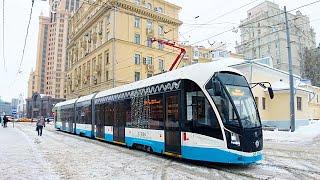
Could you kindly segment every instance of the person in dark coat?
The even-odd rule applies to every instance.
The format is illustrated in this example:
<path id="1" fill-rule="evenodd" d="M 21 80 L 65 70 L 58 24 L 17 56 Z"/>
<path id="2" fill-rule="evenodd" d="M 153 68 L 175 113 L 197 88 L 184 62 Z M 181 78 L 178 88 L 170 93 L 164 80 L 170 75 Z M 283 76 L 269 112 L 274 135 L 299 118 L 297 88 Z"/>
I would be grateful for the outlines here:
<path id="1" fill-rule="evenodd" d="M 40 120 L 39 118 L 36 124 L 36 129 L 38 133 L 38 136 L 42 136 L 42 130 L 44 126 L 45 128 L 45 122 L 44 118 L 40 118 Z"/>
<path id="2" fill-rule="evenodd" d="M 3 126 L 4 128 L 7 127 L 7 122 L 9 121 L 6 115 L 3 117 Z"/>

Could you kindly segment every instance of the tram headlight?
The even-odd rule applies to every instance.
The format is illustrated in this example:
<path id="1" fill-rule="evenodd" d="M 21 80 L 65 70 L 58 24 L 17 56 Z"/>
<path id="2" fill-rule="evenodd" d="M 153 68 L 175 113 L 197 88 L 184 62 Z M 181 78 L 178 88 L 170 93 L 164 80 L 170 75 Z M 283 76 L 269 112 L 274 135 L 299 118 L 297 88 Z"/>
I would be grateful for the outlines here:
<path id="1" fill-rule="evenodd" d="M 231 144 L 238 146 L 240 146 L 240 139 L 238 134 L 234 133 L 231 132 Z"/>

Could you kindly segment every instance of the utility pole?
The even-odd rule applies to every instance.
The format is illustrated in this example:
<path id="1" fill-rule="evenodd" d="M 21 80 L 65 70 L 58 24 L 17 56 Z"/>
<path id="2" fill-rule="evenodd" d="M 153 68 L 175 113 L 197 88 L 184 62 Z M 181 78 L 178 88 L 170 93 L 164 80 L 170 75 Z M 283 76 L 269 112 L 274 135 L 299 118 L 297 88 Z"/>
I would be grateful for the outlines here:
<path id="1" fill-rule="evenodd" d="M 289 70 L 289 74 L 290 92 L 290 126 L 291 132 L 294 132 L 295 130 L 295 119 L 294 94 L 294 84 L 293 80 L 292 63 L 291 47 L 290 36 L 289 27 L 288 23 L 288 19 L 287 15 L 286 6 L 284 6 L 285 18 L 286 30 L 287 42 L 288 54 Z"/>

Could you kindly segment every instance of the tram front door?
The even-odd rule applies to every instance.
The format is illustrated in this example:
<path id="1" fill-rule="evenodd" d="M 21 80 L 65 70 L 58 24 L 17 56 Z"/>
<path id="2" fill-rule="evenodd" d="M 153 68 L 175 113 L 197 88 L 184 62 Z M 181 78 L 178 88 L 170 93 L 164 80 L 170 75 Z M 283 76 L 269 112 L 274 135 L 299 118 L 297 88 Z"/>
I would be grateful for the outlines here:
<path id="1" fill-rule="evenodd" d="M 181 132 L 179 124 L 179 95 L 178 91 L 173 93 L 167 94 L 165 95 L 166 105 L 166 109 L 165 130 L 165 152 L 167 153 L 171 153 L 179 155 L 181 154 Z"/>

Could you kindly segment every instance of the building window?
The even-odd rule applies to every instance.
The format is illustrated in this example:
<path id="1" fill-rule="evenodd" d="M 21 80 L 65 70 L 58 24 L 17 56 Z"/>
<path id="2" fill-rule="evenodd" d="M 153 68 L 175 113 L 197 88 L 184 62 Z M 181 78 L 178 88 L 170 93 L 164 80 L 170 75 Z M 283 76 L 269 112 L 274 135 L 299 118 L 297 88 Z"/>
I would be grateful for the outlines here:
<path id="1" fill-rule="evenodd" d="M 105 59 L 105 63 L 108 64 L 109 64 L 109 52 L 107 51 L 104 52 Z"/>
<path id="2" fill-rule="evenodd" d="M 134 56 L 134 60 L 135 64 L 139 65 L 140 63 L 141 58 L 140 54 L 135 54 Z"/>
<path id="3" fill-rule="evenodd" d="M 106 81 L 110 80 L 109 79 L 109 71 L 106 71 Z"/>
<path id="4" fill-rule="evenodd" d="M 147 40 L 147 45 L 148 47 L 152 47 L 152 38 L 148 37 Z"/>
<path id="5" fill-rule="evenodd" d="M 153 28 L 152 29 L 153 23 L 153 21 L 148 19 L 147 22 L 147 31 L 150 32 L 151 32 Z"/>
<path id="6" fill-rule="evenodd" d="M 134 39 L 134 43 L 136 44 L 140 44 L 140 34 L 135 34 Z"/>
<path id="7" fill-rule="evenodd" d="M 301 111 L 302 109 L 302 98 L 301 97 L 297 97 L 297 110 Z"/>
<path id="8" fill-rule="evenodd" d="M 106 40 L 108 40 L 110 39 L 110 32 L 108 30 L 106 33 L 106 38 L 105 36 Z"/>
<path id="9" fill-rule="evenodd" d="M 159 25 L 158 30 L 158 34 L 160 35 L 164 35 L 164 27 L 161 25 Z"/>
<path id="10" fill-rule="evenodd" d="M 164 45 L 162 43 L 158 43 L 158 48 L 159 50 L 163 50 L 164 49 Z"/>
<path id="11" fill-rule="evenodd" d="M 163 59 L 159 59 L 158 61 L 159 65 L 159 71 L 161 71 L 161 73 L 164 69 L 164 60 Z"/>
<path id="12" fill-rule="evenodd" d="M 134 27 L 139 28 L 140 28 L 140 17 L 135 17 L 134 23 Z"/>
<path id="13" fill-rule="evenodd" d="M 155 7 L 155 11 L 159 13 L 163 13 L 163 9 L 161 7 L 157 7 L 156 9 Z"/>
<path id="14" fill-rule="evenodd" d="M 147 56 L 146 59 L 146 63 L 144 64 L 152 65 L 152 57 L 151 56 Z"/>
<path id="15" fill-rule="evenodd" d="M 152 4 L 150 3 L 146 3 L 146 8 L 148 9 L 152 9 Z"/>
<path id="16" fill-rule="evenodd" d="M 139 81 L 140 79 L 140 72 L 135 72 L 134 76 L 135 80 L 135 81 Z"/>
<path id="17" fill-rule="evenodd" d="M 262 109 L 265 110 L 266 110 L 266 98 L 264 97 L 262 97 Z"/>

